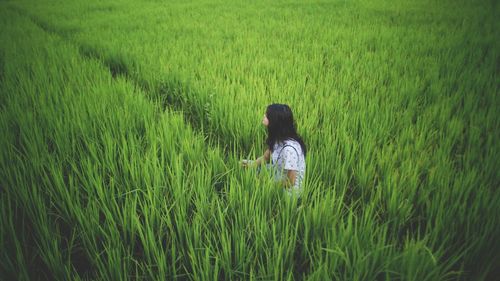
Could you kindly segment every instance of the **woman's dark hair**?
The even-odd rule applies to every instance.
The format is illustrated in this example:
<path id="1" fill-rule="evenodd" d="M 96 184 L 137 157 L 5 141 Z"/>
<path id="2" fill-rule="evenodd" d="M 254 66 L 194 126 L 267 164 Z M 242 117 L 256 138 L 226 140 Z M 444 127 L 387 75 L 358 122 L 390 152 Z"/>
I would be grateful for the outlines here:
<path id="1" fill-rule="evenodd" d="M 282 142 L 288 139 L 293 139 L 297 141 L 300 145 L 302 149 L 304 156 L 306 155 L 306 146 L 304 142 L 301 137 L 297 134 L 294 120 L 292 112 L 289 106 L 285 104 L 272 104 L 267 107 L 266 112 L 266 116 L 269 122 L 267 127 L 268 135 L 266 141 L 266 143 L 272 152 L 274 145 L 278 142 Z"/>

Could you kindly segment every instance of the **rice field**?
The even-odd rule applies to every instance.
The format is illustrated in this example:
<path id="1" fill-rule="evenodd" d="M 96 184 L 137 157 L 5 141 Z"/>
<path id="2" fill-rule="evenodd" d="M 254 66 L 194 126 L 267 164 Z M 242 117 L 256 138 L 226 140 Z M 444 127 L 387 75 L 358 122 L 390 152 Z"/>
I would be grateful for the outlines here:
<path id="1" fill-rule="evenodd" d="M 495 280 L 500 268 L 500 177 L 499 58 L 500 44 L 500 6 L 494 1 L 410 1 L 404 0 L 258 1 L 64 0 L 2 0 L 0 10 L 0 280 Z M 301 201 L 285 195 L 266 172 L 240 168 L 240 160 L 259 157 L 264 151 L 265 128 L 259 123 L 268 103 L 288 103 L 293 110 L 298 130 L 308 146 L 307 168 Z"/>

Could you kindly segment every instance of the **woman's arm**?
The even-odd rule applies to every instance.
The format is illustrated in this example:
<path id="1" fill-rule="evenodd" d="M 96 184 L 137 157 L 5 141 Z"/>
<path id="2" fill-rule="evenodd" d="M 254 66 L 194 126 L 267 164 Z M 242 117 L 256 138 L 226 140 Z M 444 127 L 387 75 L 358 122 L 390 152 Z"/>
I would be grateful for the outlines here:
<path id="1" fill-rule="evenodd" d="M 258 166 L 262 164 L 263 163 L 268 163 L 270 159 L 270 151 L 268 148 L 261 157 L 257 158 L 255 162 L 254 163 L 255 166 Z"/>
<path id="2" fill-rule="evenodd" d="M 244 160 L 245 162 L 242 162 L 242 166 L 245 167 L 255 167 L 259 166 L 264 163 L 268 163 L 270 159 L 270 155 L 271 153 L 269 149 L 267 149 L 262 156 L 261 156 L 254 161 L 252 161 L 246 162 L 248 160 Z"/>
<path id="3" fill-rule="evenodd" d="M 289 188 L 294 186 L 295 184 L 296 179 L 297 175 L 297 171 L 295 170 L 287 170 L 287 177 L 284 179 L 283 184 L 285 188 Z"/>

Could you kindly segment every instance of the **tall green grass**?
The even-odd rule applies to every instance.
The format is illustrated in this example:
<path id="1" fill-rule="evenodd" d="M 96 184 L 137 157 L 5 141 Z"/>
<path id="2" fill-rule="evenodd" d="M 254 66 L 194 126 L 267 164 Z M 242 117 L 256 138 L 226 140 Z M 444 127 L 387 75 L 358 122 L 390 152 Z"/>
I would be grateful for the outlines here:
<path id="1" fill-rule="evenodd" d="M 449 3 L 433 3 L 344 1 L 317 3 L 262 2 L 248 3 L 203 2 L 181 3 L 114 1 L 37 1 L 2 3 L 1 52 L 2 109 L 1 168 L 1 272 L 3 279 L 78 279 L 119 280 L 123 279 L 378 280 L 485 279 L 497 264 L 499 224 L 495 220 L 500 204 L 497 175 L 499 122 L 496 114 L 498 90 L 497 7 L 484 1 L 458 9 Z M 238 158 L 259 153 L 264 131 L 258 126 L 266 104 L 276 101 L 290 103 L 295 112 L 299 129 L 310 148 L 306 185 L 301 207 L 281 193 L 267 178 L 238 168 Z"/>

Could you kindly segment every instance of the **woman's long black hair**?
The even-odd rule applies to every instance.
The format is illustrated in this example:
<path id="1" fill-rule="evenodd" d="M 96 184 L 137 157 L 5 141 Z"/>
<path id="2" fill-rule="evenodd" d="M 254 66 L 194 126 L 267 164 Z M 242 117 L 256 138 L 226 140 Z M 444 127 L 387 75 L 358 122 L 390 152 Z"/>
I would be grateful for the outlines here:
<path id="1" fill-rule="evenodd" d="M 274 145 L 278 142 L 282 142 L 288 139 L 293 139 L 297 141 L 300 145 L 302 149 L 304 156 L 306 155 L 306 146 L 304 142 L 301 137 L 297 134 L 294 120 L 292 112 L 289 106 L 285 104 L 272 104 L 267 107 L 266 112 L 266 116 L 269 122 L 267 127 L 268 135 L 266 141 L 267 145 L 272 152 Z"/>

